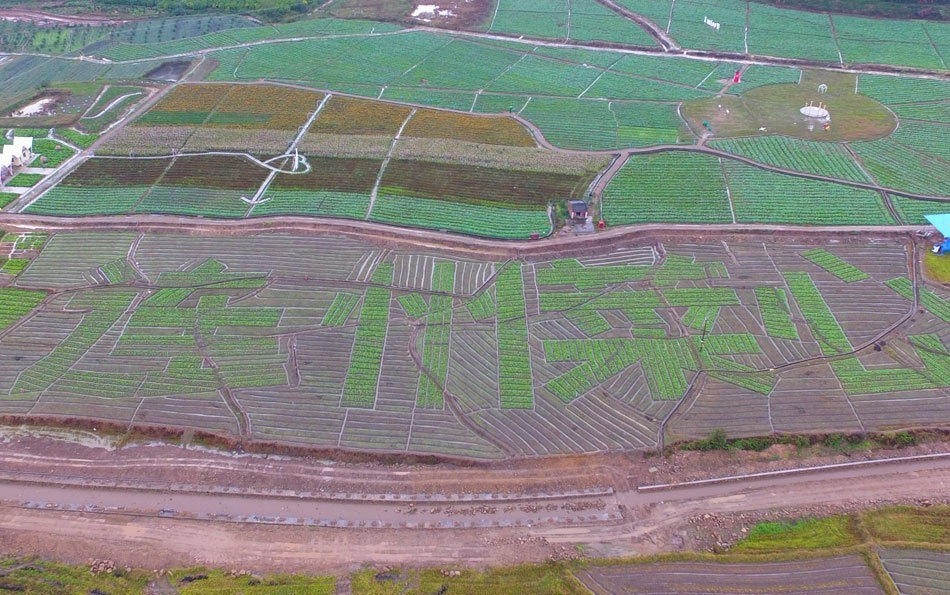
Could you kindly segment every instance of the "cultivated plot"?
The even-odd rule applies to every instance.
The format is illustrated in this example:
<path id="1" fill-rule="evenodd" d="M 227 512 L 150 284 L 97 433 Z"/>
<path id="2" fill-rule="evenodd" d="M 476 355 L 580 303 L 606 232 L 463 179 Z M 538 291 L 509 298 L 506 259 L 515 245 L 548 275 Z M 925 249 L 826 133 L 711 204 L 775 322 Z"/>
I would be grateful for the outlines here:
<path id="1" fill-rule="evenodd" d="M 778 247 L 755 241 L 694 245 L 662 244 L 618 247 L 613 253 L 552 260 L 491 262 L 436 252 L 391 251 L 340 236 L 208 238 L 171 235 L 57 232 L 39 252 L 24 249 L 25 265 L 8 279 L 5 322 L 0 341 L 0 410 L 8 413 L 106 419 L 116 423 L 191 427 L 302 445 L 493 458 L 650 447 L 663 435 L 667 440 L 700 437 L 719 427 L 736 436 L 788 432 L 857 431 L 939 423 L 950 415 L 947 380 L 950 376 L 950 303 L 944 288 L 918 286 L 921 311 L 915 310 L 906 247 L 896 244 Z"/>
<path id="2" fill-rule="evenodd" d="M 272 85 L 185 84 L 177 87 L 105 145 L 100 156 L 85 162 L 57 186 L 30 203 L 25 212 L 72 216 L 96 214 L 159 213 L 233 218 L 280 215 L 334 216 L 446 230 L 488 237 L 521 238 L 551 233 L 553 225 L 550 205 L 583 196 L 597 171 L 606 166 L 607 157 L 566 154 L 542 148 L 525 125 L 511 116 L 451 112 Z"/>

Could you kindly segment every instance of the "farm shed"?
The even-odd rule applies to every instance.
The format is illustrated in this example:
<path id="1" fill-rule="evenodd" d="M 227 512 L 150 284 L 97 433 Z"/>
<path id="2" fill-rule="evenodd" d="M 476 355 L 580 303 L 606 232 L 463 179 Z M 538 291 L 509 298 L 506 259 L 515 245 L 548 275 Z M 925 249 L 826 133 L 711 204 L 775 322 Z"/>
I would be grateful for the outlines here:
<path id="1" fill-rule="evenodd" d="M 934 246 L 934 252 L 941 254 L 950 255 L 950 213 L 939 214 L 925 215 L 925 217 L 937 230 L 944 238 L 943 242 Z"/>
<path id="2" fill-rule="evenodd" d="M 588 215 L 588 204 L 584 201 L 568 201 L 568 209 L 570 218 L 574 220 L 586 220 Z"/>

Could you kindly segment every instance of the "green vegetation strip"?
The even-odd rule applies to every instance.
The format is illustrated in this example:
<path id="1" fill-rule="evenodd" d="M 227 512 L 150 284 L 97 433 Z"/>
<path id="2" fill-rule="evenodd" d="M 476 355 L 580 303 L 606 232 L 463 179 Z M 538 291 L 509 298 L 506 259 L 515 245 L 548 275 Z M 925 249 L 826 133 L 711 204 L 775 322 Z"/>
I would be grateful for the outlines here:
<path id="1" fill-rule="evenodd" d="M 808 273 L 800 272 L 787 272 L 784 276 L 788 285 L 824 355 L 835 355 L 851 351 L 852 347 L 850 342 Z"/>
<path id="2" fill-rule="evenodd" d="M 853 520 L 847 516 L 835 516 L 821 519 L 808 518 L 791 521 L 775 521 L 758 523 L 749 532 L 746 537 L 732 549 L 736 552 L 763 552 L 793 549 L 817 549 L 855 546 L 859 540 L 853 529 Z"/>
<path id="3" fill-rule="evenodd" d="M 534 404 L 526 318 L 526 310 L 521 262 L 504 267 L 496 279 L 498 310 L 497 330 L 499 357 L 500 402 L 503 409 L 532 409 Z"/>
<path id="4" fill-rule="evenodd" d="M 357 304 L 359 300 L 359 296 L 355 294 L 344 292 L 340 292 L 335 297 L 323 319 L 324 326 L 342 326 L 346 321 Z"/>
<path id="5" fill-rule="evenodd" d="M 344 384 L 342 402 L 343 406 L 373 408 L 375 401 L 385 339 L 389 320 L 389 310 L 391 291 L 388 287 L 393 282 L 393 263 L 381 263 L 373 274 L 371 281 L 374 285 L 368 288 L 365 293 L 350 362 Z"/>
<path id="6" fill-rule="evenodd" d="M 13 324 L 38 306 L 46 296 L 45 292 L 39 291 L 32 291 L 13 288 L 0 288 L 0 330 L 1 330 Z"/>
<path id="7" fill-rule="evenodd" d="M 825 249 L 818 248 L 801 253 L 802 257 L 817 265 L 842 280 L 848 283 L 869 279 L 869 275 Z"/>
<path id="8" fill-rule="evenodd" d="M 756 297 L 767 334 L 774 338 L 798 340 L 799 336 L 797 328 L 791 319 L 790 308 L 785 290 L 781 288 L 769 287 L 756 287 L 755 292 Z"/>
<path id="9" fill-rule="evenodd" d="M 422 364 L 429 374 L 421 374 L 417 391 L 416 402 L 418 406 L 441 408 L 444 404 L 443 391 L 441 387 L 444 383 L 448 369 L 449 345 L 452 317 L 452 304 L 453 298 L 449 295 L 434 294 L 430 297 L 423 342 Z M 455 275 L 455 262 L 437 262 L 434 268 L 432 280 L 432 291 L 449 293 L 454 289 Z M 437 381 L 433 381 L 433 376 Z"/>

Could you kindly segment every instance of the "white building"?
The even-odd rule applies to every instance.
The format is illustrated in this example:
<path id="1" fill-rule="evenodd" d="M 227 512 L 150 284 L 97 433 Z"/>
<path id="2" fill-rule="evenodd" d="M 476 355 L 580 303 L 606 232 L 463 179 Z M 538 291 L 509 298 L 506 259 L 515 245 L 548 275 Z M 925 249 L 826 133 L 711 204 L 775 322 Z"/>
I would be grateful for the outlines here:
<path id="1" fill-rule="evenodd" d="M 35 156 L 32 149 L 33 145 L 33 138 L 15 136 L 10 144 L 3 145 L 0 151 L 0 183 L 4 182 L 15 174 L 15 168 L 29 165 Z"/>

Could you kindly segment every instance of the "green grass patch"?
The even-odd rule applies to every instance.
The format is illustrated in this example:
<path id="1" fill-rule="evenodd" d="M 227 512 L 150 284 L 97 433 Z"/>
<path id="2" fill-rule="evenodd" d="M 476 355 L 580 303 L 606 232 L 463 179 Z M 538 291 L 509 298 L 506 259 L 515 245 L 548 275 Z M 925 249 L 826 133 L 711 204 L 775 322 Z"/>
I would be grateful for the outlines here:
<path id="1" fill-rule="evenodd" d="M 88 134 L 80 132 L 76 130 L 65 128 L 55 130 L 55 135 L 82 149 L 87 149 L 97 140 L 98 136 L 97 134 Z"/>
<path id="2" fill-rule="evenodd" d="M 760 136 L 764 134 L 779 135 L 813 141 L 843 141 L 881 138 L 893 132 L 897 125 L 897 119 L 884 105 L 855 91 L 855 74 L 804 70 L 800 84 L 773 84 L 756 87 L 738 96 L 732 95 L 692 100 L 683 104 L 682 113 L 694 131 L 702 131 L 704 121 L 709 123 L 716 138 Z M 799 113 L 800 107 L 819 99 L 816 91 L 819 84 L 826 84 L 828 89 L 820 98 L 832 115 L 833 121 L 829 131 Z"/>
<path id="3" fill-rule="evenodd" d="M 258 576 L 252 575 L 235 575 L 219 570 L 210 570 L 200 567 L 174 571 L 170 577 L 171 582 L 181 595 L 332 595 L 335 591 L 335 578 L 331 576 L 277 575 Z"/>
<path id="4" fill-rule="evenodd" d="M 57 167 L 74 155 L 74 151 L 63 144 L 52 139 L 36 139 L 34 142 L 34 151 L 47 159 L 44 163 L 40 159 L 42 167 Z"/>
<path id="5" fill-rule="evenodd" d="M 899 506 L 866 512 L 861 515 L 861 520 L 868 533 L 879 541 L 889 541 L 940 544 L 945 545 L 950 543 L 950 506 L 941 505 L 930 508 L 921 508 L 906 506 Z"/>
<path id="6" fill-rule="evenodd" d="M 853 546 L 859 544 L 859 539 L 854 530 L 852 519 L 847 516 L 835 516 L 824 518 L 806 518 L 790 521 L 777 521 L 761 522 L 752 527 L 746 537 L 731 549 L 735 552 L 762 552 L 792 550 L 810 550 Z"/>
<path id="7" fill-rule="evenodd" d="M 93 574 L 84 566 L 60 564 L 35 558 L 0 558 L 0 590 L 6 593 L 16 592 L 29 594 L 106 593 L 113 595 L 137 595 L 145 592 L 151 574 L 142 570 L 127 572 L 120 570 L 110 573 Z"/>
<path id="8" fill-rule="evenodd" d="M 15 258 L 5 261 L 0 269 L 4 273 L 16 276 L 23 272 L 31 261 L 29 259 L 21 258 Z"/>
<path id="9" fill-rule="evenodd" d="M 14 187 L 31 187 L 35 185 L 44 178 L 43 174 L 20 173 L 7 182 L 7 186 Z"/>
<path id="10" fill-rule="evenodd" d="M 15 200 L 19 198 L 20 195 L 18 194 L 6 192 L 0 192 L 0 209 L 4 208 Z"/>
<path id="11" fill-rule="evenodd" d="M 935 254 L 931 252 L 927 252 L 924 257 L 924 268 L 927 275 L 934 280 L 943 283 L 950 283 L 950 256 Z M 2 197 L 0 197 L 0 204 L 2 204 Z"/>

